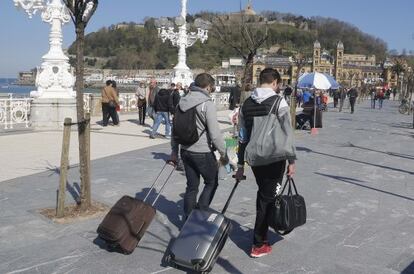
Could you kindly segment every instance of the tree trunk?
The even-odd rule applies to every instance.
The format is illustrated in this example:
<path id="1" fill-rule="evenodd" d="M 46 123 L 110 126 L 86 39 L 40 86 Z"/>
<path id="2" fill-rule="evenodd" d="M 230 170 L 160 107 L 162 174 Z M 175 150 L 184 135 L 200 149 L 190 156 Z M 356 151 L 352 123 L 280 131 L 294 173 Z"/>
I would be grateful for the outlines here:
<path id="1" fill-rule="evenodd" d="M 80 198 L 81 202 L 81 210 L 87 210 L 91 205 L 90 180 L 89 164 L 88 161 L 88 155 L 89 148 L 86 147 L 86 137 L 86 126 L 84 114 L 84 107 L 83 96 L 84 80 L 83 76 L 84 72 L 84 48 L 85 24 L 81 22 L 76 24 L 76 56 L 77 60 L 76 69 L 76 90 L 77 112 L 78 129 L 79 149 L 80 174 L 81 188 Z"/>
<path id="2" fill-rule="evenodd" d="M 250 53 L 247 58 L 246 62 L 242 79 L 242 83 L 240 101 L 240 105 L 242 105 L 247 98 L 247 94 L 246 89 L 247 84 L 252 84 L 253 76 L 253 62 L 255 54 L 251 53 Z"/>

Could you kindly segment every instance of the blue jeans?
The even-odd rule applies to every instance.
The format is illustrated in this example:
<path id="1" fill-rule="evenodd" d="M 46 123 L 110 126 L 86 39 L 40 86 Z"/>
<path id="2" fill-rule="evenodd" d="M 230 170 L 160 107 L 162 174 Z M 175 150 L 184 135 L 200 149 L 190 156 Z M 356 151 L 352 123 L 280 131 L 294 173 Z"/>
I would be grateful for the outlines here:
<path id="1" fill-rule="evenodd" d="M 155 136 L 159 127 L 163 120 L 165 121 L 165 134 L 166 136 L 170 136 L 171 128 L 171 126 L 168 112 L 157 112 L 155 115 L 155 120 L 153 126 L 151 135 L 154 136 Z"/>

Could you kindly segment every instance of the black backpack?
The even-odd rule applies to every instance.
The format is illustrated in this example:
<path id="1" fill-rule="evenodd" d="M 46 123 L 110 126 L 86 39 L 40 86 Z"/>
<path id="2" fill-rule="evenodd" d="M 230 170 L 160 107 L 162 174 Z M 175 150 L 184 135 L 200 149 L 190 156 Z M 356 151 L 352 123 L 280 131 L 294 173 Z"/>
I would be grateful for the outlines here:
<path id="1" fill-rule="evenodd" d="M 204 133 L 205 129 L 199 136 L 197 128 L 196 119 L 198 115 L 196 108 L 197 106 L 192 107 L 186 111 L 182 111 L 179 104 L 176 109 L 173 121 L 173 136 L 175 143 L 183 145 L 188 146 L 192 145 L 198 141 L 200 136 Z"/>

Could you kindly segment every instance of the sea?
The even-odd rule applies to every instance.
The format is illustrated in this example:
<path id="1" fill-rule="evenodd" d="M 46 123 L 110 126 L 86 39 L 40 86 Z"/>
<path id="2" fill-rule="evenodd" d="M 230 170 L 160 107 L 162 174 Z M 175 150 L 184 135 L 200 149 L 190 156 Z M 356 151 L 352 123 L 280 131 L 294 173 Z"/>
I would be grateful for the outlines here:
<path id="1" fill-rule="evenodd" d="M 30 92 L 36 90 L 36 86 L 26 86 L 16 85 L 17 79 L 13 78 L 0 78 L 0 97 L 4 97 L 10 95 L 8 94 L 13 94 L 13 97 L 28 97 L 30 96 Z M 99 93 L 101 89 L 85 89 L 85 93 Z"/>
<path id="2" fill-rule="evenodd" d="M 15 84 L 17 80 L 18 79 L 10 78 L 0 78 L 0 96 L 6 96 L 10 93 L 12 93 L 14 97 L 20 97 L 29 96 L 30 92 L 37 89 L 33 86 L 20 86 Z"/>

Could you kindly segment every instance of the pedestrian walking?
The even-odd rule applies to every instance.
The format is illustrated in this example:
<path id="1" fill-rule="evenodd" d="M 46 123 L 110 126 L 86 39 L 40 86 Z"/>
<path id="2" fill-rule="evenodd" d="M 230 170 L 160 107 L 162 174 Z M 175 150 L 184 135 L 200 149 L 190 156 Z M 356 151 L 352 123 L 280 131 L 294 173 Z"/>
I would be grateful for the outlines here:
<path id="1" fill-rule="evenodd" d="M 339 91 L 339 112 L 342 112 L 342 108 L 343 109 L 346 98 L 346 93 L 347 93 L 345 88 L 341 88 Z"/>
<path id="2" fill-rule="evenodd" d="M 148 115 L 151 119 L 155 120 L 155 113 L 154 108 L 155 98 L 159 91 L 160 90 L 155 79 L 151 79 L 150 81 L 148 95 L 147 103 L 148 101 L 147 107 L 147 111 Z"/>
<path id="3" fill-rule="evenodd" d="M 139 124 L 141 125 L 145 125 L 145 121 L 147 104 L 147 89 L 144 82 L 142 80 L 139 84 L 139 85 L 136 90 L 137 103 L 138 111 Z"/>
<path id="4" fill-rule="evenodd" d="M 395 102 L 397 91 L 397 89 L 394 87 L 392 90 L 393 95 L 393 99 Z"/>
<path id="5" fill-rule="evenodd" d="M 284 91 L 284 97 L 287 103 L 290 104 L 290 97 L 293 91 L 293 89 L 288 85 L 287 85 Z"/>
<path id="6" fill-rule="evenodd" d="M 300 107 L 302 104 L 303 97 L 303 93 L 302 90 L 297 90 L 296 93 L 296 103 L 297 103 L 296 107 Z"/>
<path id="7" fill-rule="evenodd" d="M 383 89 L 380 89 L 377 93 L 376 97 L 377 95 L 379 109 L 382 109 L 384 98 L 385 100 L 385 94 Z"/>
<path id="8" fill-rule="evenodd" d="M 214 92 L 215 88 L 215 81 L 213 77 L 205 72 L 197 76 L 187 95 L 181 98 L 174 119 L 173 133 L 174 141 L 174 145 L 172 155 L 172 159 L 176 160 L 178 156 L 178 152 L 179 144 L 181 147 L 181 156 L 183 161 L 187 181 L 187 185 L 184 197 L 184 214 L 186 219 L 194 208 L 198 208 L 202 210 L 207 210 L 213 198 L 218 185 L 218 166 L 216 157 L 213 151 L 216 150 L 221 155 L 220 162 L 224 165 L 228 164 L 228 159 L 225 152 L 224 139 L 218 125 L 216 107 L 210 97 L 210 93 Z M 200 179 L 200 175 L 204 180 L 204 188 L 197 202 L 197 195 L 199 191 Z"/>
<path id="9" fill-rule="evenodd" d="M 240 103 L 241 93 L 241 88 L 239 85 L 235 85 L 237 86 L 230 88 L 229 103 L 229 110 L 233 110 L 238 107 Z"/>
<path id="10" fill-rule="evenodd" d="M 165 138 L 171 138 L 171 129 L 170 114 L 173 109 L 172 101 L 172 97 L 169 90 L 165 89 L 160 89 L 156 95 L 154 101 L 153 105 L 154 113 L 154 122 L 150 136 L 151 139 L 155 139 L 158 129 L 161 123 L 165 123 Z"/>
<path id="11" fill-rule="evenodd" d="M 285 99 L 277 94 L 281 77 L 275 69 L 267 68 L 260 73 L 260 85 L 244 103 L 240 111 L 239 123 L 240 127 L 238 161 L 238 168 L 235 177 L 240 180 L 244 177 L 244 161 L 246 148 L 250 142 L 256 141 L 251 139 L 255 118 L 262 116 L 266 116 L 273 112 L 277 115 L 282 126 L 286 131 L 290 142 L 293 144 L 293 130 L 291 126 L 290 109 Z M 286 168 L 286 161 L 289 161 L 288 170 L 288 176 L 292 176 L 295 172 L 295 162 L 296 156 L 292 155 L 269 164 L 251 167 L 255 177 L 258 188 L 256 200 L 256 217 L 253 240 L 253 245 L 250 253 L 251 257 L 259 257 L 270 254 L 272 249 L 268 241 L 268 232 L 269 228 L 268 217 L 272 204 L 276 195 L 277 186 L 281 184 Z M 279 106 L 275 107 L 276 102 L 279 102 Z"/>
<path id="12" fill-rule="evenodd" d="M 357 88 L 353 87 L 348 91 L 349 102 L 351 107 L 351 114 L 353 114 L 354 113 L 355 103 L 358 96 Z"/>
<path id="13" fill-rule="evenodd" d="M 180 91 L 177 87 L 179 85 L 171 84 L 170 89 L 170 94 L 172 102 L 172 114 L 174 114 L 177 107 L 181 98 Z"/>
<path id="14" fill-rule="evenodd" d="M 120 124 L 120 113 L 121 109 L 120 107 L 120 103 L 118 103 L 115 109 L 115 113 L 117 117 L 118 125 Z M 117 89 L 117 85 L 116 81 L 112 80 L 111 86 L 113 87 L 116 93 L 118 100 L 120 97 L 120 93 L 118 87 Z"/>
<path id="15" fill-rule="evenodd" d="M 106 86 L 102 89 L 101 93 L 102 101 L 102 113 L 103 117 L 102 126 L 106 127 L 108 124 L 109 118 L 111 118 L 114 125 L 118 125 L 119 123 L 118 117 L 116 113 L 116 108 L 119 104 L 119 100 L 117 94 L 115 90 L 112 86 L 112 82 L 113 81 L 110 80 L 106 81 Z"/>
<path id="16" fill-rule="evenodd" d="M 377 95 L 376 91 L 373 87 L 370 92 L 371 106 L 372 109 L 375 109 L 376 105 Z"/>
<path id="17" fill-rule="evenodd" d="M 340 96 L 340 94 L 339 90 L 334 90 L 333 93 L 334 104 L 334 108 L 336 108 L 338 105 L 339 100 Z"/>

